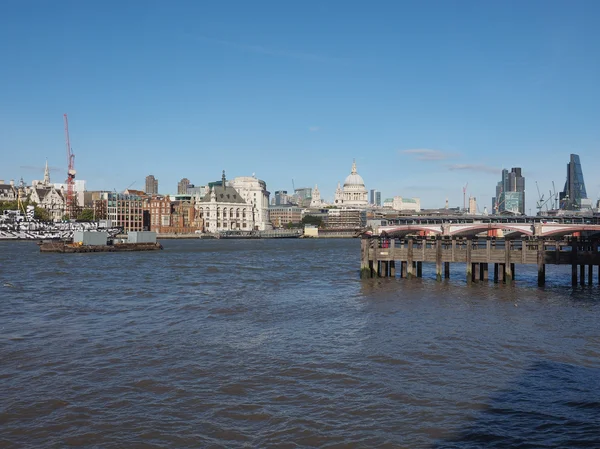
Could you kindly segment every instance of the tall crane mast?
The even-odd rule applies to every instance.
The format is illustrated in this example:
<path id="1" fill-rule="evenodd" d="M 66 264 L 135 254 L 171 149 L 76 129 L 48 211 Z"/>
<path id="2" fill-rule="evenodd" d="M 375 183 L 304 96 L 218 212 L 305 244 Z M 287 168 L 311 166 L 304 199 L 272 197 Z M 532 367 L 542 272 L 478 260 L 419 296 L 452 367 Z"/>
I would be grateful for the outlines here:
<path id="1" fill-rule="evenodd" d="M 67 114 L 65 112 L 64 117 L 65 134 L 68 166 L 66 185 L 67 183 L 66 212 L 67 216 L 71 219 L 75 218 L 75 207 L 76 209 L 74 186 L 76 172 L 74 166 L 75 156 L 71 148 L 69 135 Z"/>
<path id="2" fill-rule="evenodd" d="M 468 181 L 465 186 L 463 188 L 463 211 L 467 212 L 466 211 L 467 209 L 466 206 L 466 192 L 468 185 Z"/>

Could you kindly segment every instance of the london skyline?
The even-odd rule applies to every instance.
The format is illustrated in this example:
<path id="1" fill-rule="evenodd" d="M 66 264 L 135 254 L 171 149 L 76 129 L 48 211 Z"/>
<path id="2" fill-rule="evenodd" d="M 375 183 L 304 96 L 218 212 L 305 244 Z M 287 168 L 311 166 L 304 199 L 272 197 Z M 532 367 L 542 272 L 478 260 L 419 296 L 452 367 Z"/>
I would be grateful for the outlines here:
<path id="1" fill-rule="evenodd" d="M 224 168 L 230 177 L 254 174 L 267 182 L 270 192 L 298 187 L 320 187 L 323 197 L 331 199 L 337 185 L 348 175 L 353 158 L 368 189 L 379 189 L 385 196 L 420 197 L 423 207 L 442 207 L 447 196 L 451 205 L 462 205 L 462 187 L 469 182 L 468 193 L 476 198 L 481 209 L 490 204 L 502 168 L 521 167 L 527 182 L 526 211 L 535 211 L 535 180 L 546 194 L 554 181 L 558 191 L 565 183 L 565 167 L 571 153 L 580 155 L 589 196 L 595 203 L 600 189 L 597 161 L 600 92 L 596 84 L 600 70 L 597 54 L 600 33 L 594 25 L 600 6 L 590 1 L 578 2 L 576 8 L 561 2 L 531 2 L 524 3 L 482 4 L 467 1 L 454 5 L 383 2 L 367 11 L 357 3 L 338 2 L 286 5 L 275 2 L 237 3 L 228 6 L 178 2 L 171 6 L 159 3 L 90 5 L 75 3 L 0 4 L 0 32 L 4 70 L 0 75 L 4 90 L 0 107 L 1 177 L 40 178 L 27 166 L 43 166 L 45 159 L 66 171 L 62 116 L 67 111 L 78 178 L 87 180 L 89 190 L 142 188 L 146 174 L 153 173 L 172 193 L 181 177 L 199 185 L 218 178 Z M 63 182 L 64 170 L 52 173 L 55 182 Z"/>

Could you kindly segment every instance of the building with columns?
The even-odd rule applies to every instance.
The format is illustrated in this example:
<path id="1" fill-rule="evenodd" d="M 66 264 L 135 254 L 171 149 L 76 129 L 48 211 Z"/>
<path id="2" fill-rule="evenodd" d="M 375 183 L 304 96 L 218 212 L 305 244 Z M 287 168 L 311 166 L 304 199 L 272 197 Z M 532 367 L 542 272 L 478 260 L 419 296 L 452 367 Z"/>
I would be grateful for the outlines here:
<path id="1" fill-rule="evenodd" d="M 258 179 L 254 175 L 247 177 L 237 177 L 228 183 L 237 191 L 247 204 L 251 204 L 254 208 L 255 212 L 254 223 L 254 229 L 263 231 L 273 229 L 269 215 L 269 202 L 270 192 L 267 191 L 265 181 Z"/>
<path id="2" fill-rule="evenodd" d="M 369 206 L 368 193 L 363 179 L 357 172 L 356 162 L 353 161 L 351 172 L 346 178 L 342 188 L 339 183 L 334 196 L 334 205 L 339 207 L 364 209 Z"/>
<path id="3" fill-rule="evenodd" d="M 223 170 L 222 181 L 219 185 L 213 185 L 210 190 L 195 206 L 198 213 L 198 219 L 202 220 L 204 224 L 203 228 L 204 232 L 216 233 L 216 232 L 233 230 L 240 231 L 251 231 L 257 229 L 256 221 L 256 217 L 258 213 L 255 202 L 245 200 L 243 196 L 233 187 L 227 184 L 225 173 Z M 247 194 L 251 191 L 246 191 L 246 196 L 254 199 L 254 190 L 251 195 Z M 266 207 L 268 208 L 268 199 Z"/>

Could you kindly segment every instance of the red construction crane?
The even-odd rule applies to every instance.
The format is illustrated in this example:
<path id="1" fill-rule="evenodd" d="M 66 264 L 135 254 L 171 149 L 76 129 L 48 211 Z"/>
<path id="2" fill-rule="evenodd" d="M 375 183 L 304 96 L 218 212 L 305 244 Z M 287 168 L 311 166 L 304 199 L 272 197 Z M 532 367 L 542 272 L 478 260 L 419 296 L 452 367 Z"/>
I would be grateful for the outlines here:
<path id="1" fill-rule="evenodd" d="M 71 219 L 75 218 L 75 211 L 76 205 L 74 187 L 76 172 L 74 166 L 75 155 L 73 154 L 70 143 L 67 114 L 65 112 L 64 117 L 65 133 L 68 164 L 67 178 L 66 182 L 67 186 L 66 207 L 66 215 Z"/>

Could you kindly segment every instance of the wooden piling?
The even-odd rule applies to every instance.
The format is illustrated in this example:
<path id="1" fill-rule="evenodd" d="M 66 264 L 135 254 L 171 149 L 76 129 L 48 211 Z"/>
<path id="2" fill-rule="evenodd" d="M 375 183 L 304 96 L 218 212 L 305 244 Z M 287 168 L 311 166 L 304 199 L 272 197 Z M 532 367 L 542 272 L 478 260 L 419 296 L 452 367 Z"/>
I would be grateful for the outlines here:
<path id="1" fill-rule="evenodd" d="M 416 273 L 418 278 L 421 278 L 422 276 L 422 263 L 423 262 L 420 261 L 416 262 Z"/>
<path id="2" fill-rule="evenodd" d="M 489 279 L 489 263 L 484 263 L 483 266 L 483 279 L 484 281 L 488 281 Z"/>
<path id="3" fill-rule="evenodd" d="M 407 279 L 412 279 L 415 275 L 414 271 L 413 258 L 413 240 L 410 236 L 408 240 L 407 257 Z"/>
<path id="4" fill-rule="evenodd" d="M 504 282 L 511 285 L 513 278 L 511 269 L 512 267 L 510 254 L 511 246 L 511 240 L 505 240 L 505 252 L 504 275 Z"/>
<path id="5" fill-rule="evenodd" d="M 580 266 L 580 285 L 585 285 L 585 266 L 586 265 L 582 264 Z"/>
<path id="6" fill-rule="evenodd" d="M 436 281 L 439 281 L 438 282 L 442 280 L 442 248 L 441 241 L 438 237 L 438 239 L 436 239 Z"/>
<path id="7" fill-rule="evenodd" d="M 444 262 L 444 277 L 447 279 L 451 278 L 450 277 L 450 263 L 448 262 Z M 600 270 L 600 267 L 599 268 Z"/>
<path id="8" fill-rule="evenodd" d="M 545 271 L 544 248 L 544 244 L 541 240 L 538 244 L 537 256 L 538 276 L 538 286 L 543 287 L 545 284 Z"/>
<path id="9" fill-rule="evenodd" d="M 471 239 L 467 239 L 466 256 L 466 279 L 469 285 L 472 281 L 473 277 L 472 268 L 472 243 Z"/>
<path id="10" fill-rule="evenodd" d="M 572 275 L 572 285 L 575 286 L 577 285 L 577 264 L 578 244 L 577 239 L 578 238 L 574 237 L 571 242 L 571 253 Z"/>
<path id="11" fill-rule="evenodd" d="M 369 250 L 372 239 L 364 238 L 361 241 L 361 264 L 360 277 L 364 279 L 372 277 L 372 271 L 370 263 L 369 254 Z"/>
<path id="12" fill-rule="evenodd" d="M 473 263 L 472 266 L 473 280 L 476 281 L 480 281 L 481 279 L 481 267 L 480 263 Z"/>

